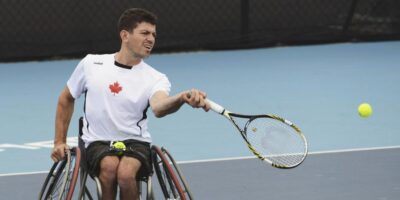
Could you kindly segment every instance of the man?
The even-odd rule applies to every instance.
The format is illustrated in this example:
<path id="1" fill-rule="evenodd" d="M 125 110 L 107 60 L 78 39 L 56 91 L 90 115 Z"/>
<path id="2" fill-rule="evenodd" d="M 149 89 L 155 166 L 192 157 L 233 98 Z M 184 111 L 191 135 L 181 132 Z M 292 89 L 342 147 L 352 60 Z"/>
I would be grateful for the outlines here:
<path id="1" fill-rule="evenodd" d="M 170 84 L 166 76 L 145 63 L 143 59 L 149 56 L 155 43 L 156 33 L 156 16 L 143 9 L 132 8 L 125 11 L 120 18 L 118 24 L 119 35 L 121 40 L 121 48 L 117 53 L 101 55 L 87 55 L 77 66 L 59 97 L 56 114 L 54 148 L 51 156 L 54 161 L 60 160 L 64 157 L 65 151 L 68 147 L 66 143 L 67 131 L 74 108 L 74 100 L 85 94 L 83 138 L 85 143 L 88 163 L 90 173 L 99 177 L 102 187 L 103 199 L 116 199 L 117 186 L 120 186 L 120 199 L 137 199 L 138 195 L 136 179 L 147 175 L 151 171 L 150 158 L 150 148 L 151 138 L 147 128 L 147 119 L 146 112 L 149 106 L 157 118 L 176 112 L 185 103 L 195 108 L 202 108 L 207 112 L 210 106 L 205 103 L 206 94 L 201 91 L 194 89 L 169 96 Z M 126 146 L 126 150 L 122 155 L 118 152 L 113 151 L 111 147 L 115 141 L 122 141 Z"/>

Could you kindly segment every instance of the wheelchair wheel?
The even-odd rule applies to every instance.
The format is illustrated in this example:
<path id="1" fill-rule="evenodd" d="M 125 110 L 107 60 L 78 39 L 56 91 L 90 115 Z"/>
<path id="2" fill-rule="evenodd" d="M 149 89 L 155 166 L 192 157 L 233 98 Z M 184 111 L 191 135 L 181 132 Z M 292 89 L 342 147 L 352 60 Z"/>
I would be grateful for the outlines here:
<path id="1" fill-rule="evenodd" d="M 176 174 L 174 169 L 170 164 L 171 162 L 165 152 L 157 146 L 153 145 L 152 148 L 152 156 L 154 167 L 160 186 L 161 189 L 166 200 L 167 199 L 173 199 L 186 200 L 185 192 L 181 186 L 181 182 Z"/>
<path id="2" fill-rule="evenodd" d="M 70 200 L 74 191 L 78 175 L 80 160 L 80 149 L 76 147 L 66 152 L 65 160 L 54 163 L 49 172 L 46 178 L 39 195 L 39 200 L 51 200 L 55 199 L 60 200 Z"/>
<path id="3" fill-rule="evenodd" d="M 164 154 L 169 161 L 169 163 L 171 163 L 174 170 L 178 176 L 180 182 L 183 187 L 184 191 L 186 194 L 189 200 L 192 200 L 193 198 L 193 196 L 190 190 L 189 185 L 188 185 L 186 180 L 184 176 L 180 170 L 177 164 L 170 153 L 163 147 L 161 149 Z"/>

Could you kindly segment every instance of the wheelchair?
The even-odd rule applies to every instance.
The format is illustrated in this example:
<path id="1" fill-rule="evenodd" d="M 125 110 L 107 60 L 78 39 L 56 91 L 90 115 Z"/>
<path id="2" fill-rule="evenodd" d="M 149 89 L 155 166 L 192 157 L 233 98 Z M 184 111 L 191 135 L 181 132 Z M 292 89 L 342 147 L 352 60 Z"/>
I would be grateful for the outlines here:
<path id="1" fill-rule="evenodd" d="M 74 192 L 78 176 L 78 172 L 80 167 L 81 156 L 79 148 L 74 147 L 66 152 L 66 155 L 64 160 L 56 162 L 53 164 L 45 180 L 41 190 L 39 194 L 39 199 L 71 199 Z"/>
<path id="2" fill-rule="evenodd" d="M 77 198 L 79 200 L 94 199 L 94 195 L 90 191 L 87 184 L 88 177 L 90 177 L 95 183 L 97 194 L 97 198 L 101 199 L 102 195 L 101 186 L 99 178 L 91 175 L 87 171 L 84 142 L 81 138 L 82 134 L 83 120 L 82 116 L 79 120 L 79 127 L 78 146 L 74 147 L 67 151 L 64 160 L 54 163 L 49 172 L 44 182 L 41 190 L 39 194 L 39 200 L 50 200 L 48 199 L 68 200 L 72 199 L 79 175 L 79 192 Z M 158 199 L 179 200 L 192 200 L 193 196 L 185 179 L 177 164 L 169 152 L 163 147 L 152 145 L 151 148 L 151 155 L 153 166 L 153 170 L 157 177 L 162 197 L 157 197 Z M 156 199 L 153 189 L 152 180 L 152 173 L 150 176 L 137 180 L 138 182 L 139 200 L 152 200 Z"/>

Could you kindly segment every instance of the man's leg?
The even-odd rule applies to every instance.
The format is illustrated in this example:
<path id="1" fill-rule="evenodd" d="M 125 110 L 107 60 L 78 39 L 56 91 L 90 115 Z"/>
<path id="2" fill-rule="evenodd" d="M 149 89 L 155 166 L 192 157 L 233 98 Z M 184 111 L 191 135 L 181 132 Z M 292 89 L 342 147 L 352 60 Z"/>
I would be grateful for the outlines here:
<path id="1" fill-rule="evenodd" d="M 115 199 L 116 198 L 117 186 L 117 176 L 118 168 L 120 160 L 117 156 L 106 156 L 101 160 L 100 165 L 100 172 L 99 177 L 102 187 L 102 199 L 105 200 Z"/>
<path id="2" fill-rule="evenodd" d="M 139 170 L 141 166 L 141 162 L 140 161 L 136 159 L 131 157 L 123 156 L 120 161 L 120 163 L 118 167 L 118 173 L 117 177 L 119 188 L 120 186 L 120 196 L 121 200 L 129 199 L 130 200 L 134 199 L 138 199 L 138 188 L 136 179 L 136 175 Z"/>

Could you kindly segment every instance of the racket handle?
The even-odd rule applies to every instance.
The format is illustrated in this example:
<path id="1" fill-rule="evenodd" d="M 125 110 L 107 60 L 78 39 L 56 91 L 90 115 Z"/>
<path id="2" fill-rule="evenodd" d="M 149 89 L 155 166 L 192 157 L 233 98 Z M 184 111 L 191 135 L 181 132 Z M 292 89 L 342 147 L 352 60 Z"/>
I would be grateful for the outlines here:
<path id="1" fill-rule="evenodd" d="M 207 99 L 205 99 L 205 102 L 209 104 L 211 109 L 212 110 L 217 113 L 223 115 L 225 110 L 225 108 L 224 108 L 220 105 L 216 103 L 211 100 Z M 188 91 L 190 92 L 185 95 L 189 98 L 191 97 L 191 91 Z"/>
<path id="2" fill-rule="evenodd" d="M 211 110 L 212 110 L 217 113 L 219 114 L 223 114 L 225 110 L 225 108 L 209 99 L 205 99 L 206 103 L 208 103 L 210 106 Z"/>

